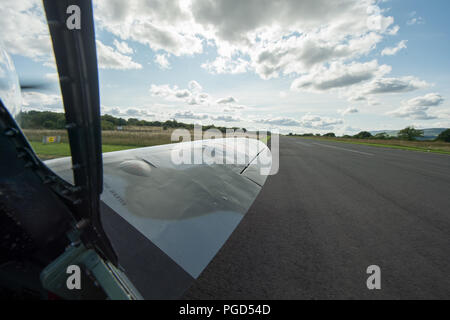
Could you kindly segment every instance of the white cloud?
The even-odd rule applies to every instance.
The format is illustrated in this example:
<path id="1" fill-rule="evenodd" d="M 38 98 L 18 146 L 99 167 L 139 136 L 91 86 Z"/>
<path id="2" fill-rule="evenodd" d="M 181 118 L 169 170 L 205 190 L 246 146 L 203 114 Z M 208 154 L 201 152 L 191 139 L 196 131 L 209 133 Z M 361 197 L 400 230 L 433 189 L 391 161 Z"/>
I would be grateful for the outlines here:
<path id="1" fill-rule="evenodd" d="M 378 100 L 372 97 L 369 97 L 367 100 L 368 105 L 372 106 L 376 106 L 381 104 L 382 103 Z"/>
<path id="2" fill-rule="evenodd" d="M 150 112 L 146 109 L 141 107 L 142 108 L 136 107 L 111 107 L 101 105 L 101 113 L 104 114 L 109 114 L 118 117 L 128 118 L 132 118 L 145 119 L 152 118 L 156 115 L 154 113 Z"/>
<path id="3" fill-rule="evenodd" d="M 152 84 L 150 90 L 151 94 L 154 96 L 169 97 L 173 97 L 178 89 L 178 87 L 176 86 L 171 87 L 168 85 L 167 84 L 163 85 L 158 85 Z"/>
<path id="4" fill-rule="evenodd" d="M 196 36 L 196 31 L 189 11 L 182 1 L 150 0 L 131 0 L 127 1 L 117 0 L 103 0 L 95 2 L 95 16 L 99 27 L 104 29 L 124 40 L 132 40 L 147 45 L 155 51 L 163 50 L 176 56 L 185 55 L 191 55 L 197 53 L 201 53 L 203 49 L 202 40 Z"/>
<path id="5" fill-rule="evenodd" d="M 184 89 L 180 89 L 176 86 L 171 87 L 168 85 L 156 85 L 152 84 L 151 87 L 150 91 L 153 96 L 160 96 L 166 98 L 169 100 L 186 98 L 190 96 L 190 92 L 188 90 Z"/>
<path id="6" fill-rule="evenodd" d="M 411 106 L 407 105 L 399 108 L 386 114 L 402 118 L 407 118 L 421 120 L 427 120 L 436 119 L 437 117 L 429 115 L 427 112 L 429 108 L 430 107 L 418 106 Z"/>
<path id="7" fill-rule="evenodd" d="M 119 52 L 112 47 L 103 44 L 100 40 L 96 40 L 98 61 L 99 68 L 104 69 L 115 69 L 120 70 L 137 69 L 141 69 L 142 65 L 133 61 L 131 57 L 123 54 Z"/>
<path id="8" fill-rule="evenodd" d="M 356 96 L 352 96 L 348 98 L 348 101 L 352 102 L 356 102 L 365 101 L 367 100 L 367 98 L 361 95 L 354 95 Z"/>
<path id="9" fill-rule="evenodd" d="M 414 98 L 407 101 L 407 105 L 414 106 L 425 106 L 429 107 L 441 105 L 444 101 L 444 99 L 440 94 L 436 93 L 431 93 L 424 96 Z"/>
<path id="10" fill-rule="evenodd" d="M 345 126 L 347 127 L 343 128 L 343 132 L 346 133 L 354 134 L 355 133 L 363 131 L 360 129 L 362 128 L 356 128 L 349 126 Z"/>
<path id="11" fill-rule="evenodd" d="M 170 63 L 168 60 L 168 55 L 162 54 L 157 54 L 155 57 L 155 63 L 162 69 L 169 69 L 170 67 Z"/>
<path id="12" fill-rule="evenodd" d="M 183 101 L 189 105 L 212 106 L 219 107 L 217 106 L 226 105 L 230 110 L 234 111 L 241 110 L 245 108 L 245 106 L 235 104 L 238 102 L 236 98 L 229 96 L 225 98 L 220 99 L 213 103 L 209 94 L 203 91 L 202 87 L 197 81 L 193 80 L 188 83 L 188 89 L 182 89 L 177 86 L 171 86 L 167 84 L 162 85 L 158 85 L 152 84 L 150 90 L 152 96 L 162 98 L 167 101 L 178 102 Z"/>
<path id="13" fill-rule="evenodd" d="M 217 116 L 212 116 L 211 119 L 216 121 L 231 122 L 238 122 L 242 120 L 240 117 L 228 115 L 219 115 Z"/>
<path id="14" fill-rule="evenodd" d="M 210 115 L 203 113 L 197 113 L 190 111 L 192 110 L 188 110 L 186 111 L 182 111 L 172 114 L 172 118 L 178 119 L 199 120 L 221 121 L 222 122 L 237 122 L 242 121 L 241 117 L 229 115 Z"/>
<path id="15" fill-rule="evenodd" d="M 281 2 L 275 2 L 268 0 L 250 0 L 246 1 L 234 0 L 220 0 L 216 1 L 202 0 L 192 1 L 192 11 L 196 21 L 204 26 L 210 27 L 218 38 L 234 43 L 240 43 L 251 42 L 254 35 L 265 32 L 265 27 L 272 26 L 282 31 L 289 30 L 297 30 L 307 32 L 324 26 L 327 31 L 336 35 L 342 32 L 355 32 L 373 30 L 384 31 L 392 22 L 392 17 L 383 17 L 377 6 L 372 6 L 372 0 L 355 1 L 351 0 L 331 3 L 326 0 L 306 0 L 302 1 L 288 0 Z M 368 23 L 369 18 L 377 23 Z"/>
<path id="16" fill-rule="evenodd" d="M 61 96 L 57 94 L 47 94 L 40 92 L 22 92 L 23 106 L 30 108 L 45 109 L 62 108 L 62 103 Z"/>
<path id="17" fill-rule="evenodd" d="M 395 25 L 395 26 L 391 28 L 391 29 L 386 32 L 389 35 L 396 35 L 400 29 L 401 28 L 397 25 Z"/>
<path id="18" fill-rule="evenodd" d="M 102 104 L 101 109 L 101 113 L 102 115 L 107 114 L 115 116 L 119 116 L 123 115 L 120 108 L 118 107 L 111 107 L 103 106 Z"/>
<path id="19" fill-rule="evenodd" d="M 389 77 L 376 77 L 372 80 L 353 86 L 344 93 L 348 97 L 348 101 L 353 102 L 367 101 L 368 105 L 372 106 L 381 105 L 380 101 L 374 98 L 375 95 L 392 94 L 398 94 L 410 92 L 428 87 L 430 86 L 430 84 L 415 77 L 408 76 L 406 77 L 401 77 L 397 78 Z"/>
<path id="20" fill-rule="evenodd" d="M 126 115 L 131 117 L 142 118 L 152 117 L 155 115 L 146 111 L 146 110 L 134 108 L 127 108 L 125 112 Z"/>
<path id="21" fill-rule="evenodd" d="M 277 78 L 281 74 L 302 74 L 310 72 L 313 69 L 323 66 L 327 63 L 340 62 L 362 55 L 366 54 L 371 51 L 382 38 L 381 36 L 373 32 L 364 35 L 355 37 L 347 41 L 337 42 L 323 35 L 317 34 L 307 34 L 299 36 L 291 36 L 287 38 L 283 38 L 262 47 L 257 47 L 251 54 L 252 64 L 257 74 L 264 79 Z"/>
<path id="22" fill-rule="evenodd" d="M 291 86 L 291 90 L 325 91 L 331 89 L 347 87 L 367 81 L 390 72 L 391 68 L 386 65 L 379 66 L 376 60 L 365 63 L 358 63 L 354 62 L 349 64 L 343 64 L 339 62 L 335 62 L 330 65 L 330 67 L 321 67 L 306 75 L 296 79 Z"/>
<path id="23" fill-rule="evenodd" d="M 230 104 L 223 108 L 224 113 L 225 112 L 237 112 L 241 110 L 247 109 L 247 107 L 243 105 Z"/>
<path id="24" fill-rule="evenodd" d="M 338 114 L 339 113 L 342 115 L 355 114 L 359 112 L 360 111 L 356 108 L 354 107 L 349 107 L 346 109 L 342 110 L 338 110 Z"/>
<path id="25" fill-rule="evenodd" d="M 191 95 L 190 91 L 186 89 L 182 89 L 184 90 L 179 90 L 175 92 L 175 97 L 181 99 L 190 97 Z"/>
<path id="26" fill-rule="evenodd" d="M 230 57 L 223 57 L 219 56 L 212 62 L 206 62 L 201 65 L 203 68 L 214 74 L 238 74 L 247 72 L 249 68 L 250 63 L 242 58 L 237 58 L 233 59 Z"/>
<path id="27" fill-rule="evenodd" d="M 287 74 L 303 75 L 313 68 L 336 61 L 345 61 L 370 53 L 385 35 L 394 34 L 398 31 L 398 26 L 393 26 L 393 18 L 388 16 L 371 0 L 348 0 L 331 3 L 327 0 L 288 0 L 277 2 L 266 0 L 218 0 L 214 1 L 206 0 L 168 1 L 160 0 L 130 0 L 125 3 L 119 0 L 102 0 L 96 2 L 95 12 L 99 27 L 104 29 L 124 40 L 130 40 L 145 44 L 156 51 L 161 50 L 177 56 L 202 53 L 205 45 L 216 47 L 218 55 L 214 60 L 203 63 L 202 67 L 213 73 L 242 73 L 252 70 L 265 80 Z M 166 60 L 160 55 L 160 66 L 167 66 Z"/>
<path id="28" fill-rule="evenodd" d="M 263 119 L 255 120 L 255 122 L 272 125 L 283 126 L 301 126 L 301 122 L 292 118 L 284 117 L 277 117 L 275 118 L 267 119 Z"/>
<path id="29" fill-rule="evenodd" d="M 188 83 L 188 89 L 181 89 L 176 86 L 171 86 L 167 84 L 162 85 L 158 85 L 152 84 L 150 90 L 152 96 L 156 97 L 160 97 L 168 101 L 172 101 L 176 102 L 183 101 L 190 105 L 201 105 L 209 103 L 209 94 L 202 92 L 202 87 L 197 81 L 193 80 Z"/>
<path id="30" fill-rule="evenodd" d="M 425 20 L 421 16 L 417 16 L 417 12 L 415 11 L 414 11 L 410 13 L 410 17 L 407 21 L 406 24 L 409 26 L 416 25 L 416 24 L 420 25 L 421 24 L 425 24 Z"/>
<path id="31" fill-rule="evenodd" d="M 237 103 L 237 101 L 234 97 L 230 96 L 229 97 L 223 98 L 216 101 L 217 104 L 228 104 Z"/>
<path id="32" fill-rule="evenodd" d="M 35 0 L 24 0 L 20 1 L 12 0 L 3 0 L 0 9 L 0 15 L 3 19 L 0 19 L 0 40 L 10 54 L 18 54 L 33 59 L 34 61 L 45 62 L 50 66 L 53 61 L 52 47 L 48 29 L 41 1 Z"/>
<path id="33" fill-rule="evenodd" d="M 47 73 L 45 74 L 45 78 L 49 79 L 53 81 L 58 81 L 59 79 L 58 73 L 54 72 L 56 73 Z"/>
<path id="34" fill-rule="evenodd" d="M 343 120 L 328 117 L 324 117 L 317 115 L 306 114 L 298 120 L 293 118 L 285 117 L 279 117 L 264 119 L 253 120 L 258 123 L 267 124 L 276 126 L 297 127 L 308 129 L 325 130 L 329 130 L 334 129 L 335 126 L 343 124 Z"/>
<path id="35" fill-rule="evenodd" d="M 116 39 L 114 39 L 113 43 L 116 48 L 120 53 L 125 54 L 131 54 L 134 52 L 132 48 L 130 48 L 128 44 L 124 41 L 119 41 Z"/>
<path id="36" fill-rule="evenodd" d="M 199 120 L 203 120 L 208 119 L 208 115 L 204 114 L 198 114 L 191 112 L 193 111 L 188 110 L 188 111 L 174 113 L 172 116 L 173 118 L 178 119 L 184 119 Z"/>
<path id="37" fill-rule="evenodd" d="M 322 130 L 331 130 L 335 128 L 335 126 L 340 125 L 344 123 L 342 119 L 338 119 L 327 117 L 323 117 L 316 115 L 312 115 L 308 114 L 310 115 L 306 115 L 301 118 L 301 126 L 305 128 L 308 128 Z"/>
<path id="38" fill-rule="evenodd" d="M 387 48 L 383 49 L 384 50 L 380 53 L 384 56 L 387 55 L 392 56 L 390 55 L 394 55 L 401 50 L 407 48 L 406 44 L 407 42 L 407 40 L 402 40 L 394 47 Z"/>
<path id="39" fill-rule="evenodd" d="M 198 92 L 202 91 L 203 88 L 202 87 L 197 81 L 193 80 L 191 80 L 188 85 L 189 90 L 191 90 L 193 92 Z"/>
<path id="40" fill-rule="evenodd" d="M 206 93 L 199 93 L 192 96 L 191 97 L 188 102 L 189 105 L 201 105 L 206 103 L 209 102 L 209 95 Z"/>
<path id="41" fill-rule="evenodd" d="M 264 79 L 276 78 L 281 74 L 302 74 L 314 67 L 338 60 L 345 60 L 367 54 L 382 40 L 384 34 L 395 34 L 398 30 L 398 26 L 389 30 L 394 18 L 384 16 L 378 7 L 372 5 L 373 1 L 357 1 L 351 0 L 332 4 L 324 0 L 310 0 L 300 1 L 290 0 L 279 2 L 264 0 L 239 1 L 235 0 L 222 0 L 216 1 L 198 0 L 193 2 L 192 10 L 195 21 L 213 33 L 208 33 L 217 48 L 219 55 L 214 61 L 203 64 L 204 68 L 215 73 L 240 73 L 253 70 Z"/>
<path id="42" fill-rule="evenodd" d="M 417 78 L 408 76 L 409 77 L 393 78 L 378 78 L 363 86 L 363 90 L 364 94 L 376 94 L 395 93 L 399 93 L 408 92 L 427 87 L 430 85 L 426 82 L 418 79 Z"/>
<path id="43" fill-rule="evenodd" d="M 428 113 L 430 107 L 435 107 L 441 105 L 444 101 L 443 97 L 436 93 L 431 93 L 424 96 L 414 98 L 407 101 L 403 103 L 403 106 L 386 114 L 402 118 L 407 118 L 421 120 L 429 120 L 438 118 L 438 115 L 432 115 Z"/>

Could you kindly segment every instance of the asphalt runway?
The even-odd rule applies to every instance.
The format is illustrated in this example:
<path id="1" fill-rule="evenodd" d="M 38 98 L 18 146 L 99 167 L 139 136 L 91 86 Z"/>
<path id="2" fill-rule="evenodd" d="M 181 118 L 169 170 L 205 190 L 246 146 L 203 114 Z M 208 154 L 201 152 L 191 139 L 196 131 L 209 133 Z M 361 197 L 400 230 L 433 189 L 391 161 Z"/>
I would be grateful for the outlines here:
<path id="1" fill-rule="evenodd" d="M 280 137 L 280 170 L 277 175 L 269 177 L 260 194 L 239 226 L 196 282 L 184 295 L 184 299 L 450 299 L 450 156 L 444 155 L 287 137 Z M 369 276 L 366 272 L 368 265 L 378 265 L 381 269 L 381 290 L 367 290 L 366 281 Z"/>

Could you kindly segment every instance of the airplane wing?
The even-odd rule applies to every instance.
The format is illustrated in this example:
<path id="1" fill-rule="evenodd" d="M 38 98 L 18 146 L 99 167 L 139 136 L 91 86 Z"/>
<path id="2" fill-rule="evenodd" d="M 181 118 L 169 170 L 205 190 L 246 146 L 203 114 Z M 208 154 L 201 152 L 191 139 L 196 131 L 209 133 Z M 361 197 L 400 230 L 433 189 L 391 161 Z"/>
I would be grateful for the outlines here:
<path id="1" fill-rule="evenodd" d="M 210 262 L 240 222 L 257 196 L 267 177 L 262 172 L 262 165 L 270 170 L 271 156 L 269 148 L 259 140 L 244 138 L 203 140 L 108 153 L 103 155 L 104 171 L 104 190 L 101 196 L 101 216 L 103 227 L 117 254 L 119 263 L 135 286 L 146 299 L 166 299 L 179 298 Z M 48 167 L 65 179 L 70 182 L 73 176 L 70 159 L 64 158 L 45 162 Z M 176 158 L 181 152 L 190 152 L 192 164 L 177 162 Z M 196 164 L 195 155 L 202 155 L 201 163 Z"/>

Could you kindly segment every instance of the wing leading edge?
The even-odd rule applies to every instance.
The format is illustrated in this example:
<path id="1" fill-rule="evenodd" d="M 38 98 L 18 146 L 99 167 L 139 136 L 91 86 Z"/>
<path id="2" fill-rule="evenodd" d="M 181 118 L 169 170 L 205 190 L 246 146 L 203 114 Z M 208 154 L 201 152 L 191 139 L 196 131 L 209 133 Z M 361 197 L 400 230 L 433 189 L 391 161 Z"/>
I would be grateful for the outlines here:
<path id="1" fill-rule="evenodd" d="M 224 139 L 204 140 L 115 152 L 104 154 L 104 190 L 102 195 L 103 211 L 102 219 L 107 234 L 116 250 L 121 264 L 130 278 L 142 292 L 148 289 L 144 282 L 152 283 L 152 288 L 147 295 L 143 292 L 144 297 L 159 298 L 177 298 L 190 284 L 191 280 L 196 279 L 217 253 L 243 218 L 260 191 L 266 179 L 261 170 L 264 165 L 270 172 L 271 158 L 270 151 L 266 145 L 258 140 L 242 138 L 234 139 Z M 72 175 L 69 159 L 58 159 L 45 162 L 49 167 L 66 179 L 71 179 Z M 122 230 L 117 226 L 125 223 L 130 225 L 124 227 L 139 230 L 139 235 Z M 192 164 L 179 162 L 179 155 L 189 153 Z M 160 282 L 155 287 L 155 279 L 166 279 Z M 203 156 L 201 162 L 194 158 L 199 155 Z M 153 256 L 154 260 L 148 260 L 148 256 Z"/>

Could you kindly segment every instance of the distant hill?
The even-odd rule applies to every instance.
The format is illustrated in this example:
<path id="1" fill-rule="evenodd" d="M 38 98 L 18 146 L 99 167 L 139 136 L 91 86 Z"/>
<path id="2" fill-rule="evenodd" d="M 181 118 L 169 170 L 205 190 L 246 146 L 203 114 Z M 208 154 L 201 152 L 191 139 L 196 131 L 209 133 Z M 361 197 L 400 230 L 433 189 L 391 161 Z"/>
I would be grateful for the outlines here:
<path id="1" fill-rule="evenodd" d="M 429 128 L 427 129 L 420 129 L 424 131 L 424 137 L 420 138 L 417 139 L 419 140 L 432 140 L 436 138 L 442 132 L 448 128 Z M 385 132 L 388 136 L 397 136 L 399 130 L 378 130 L 376 131 L 371 131 L 371 134 L 374 135 L 376 134 Z"/>

